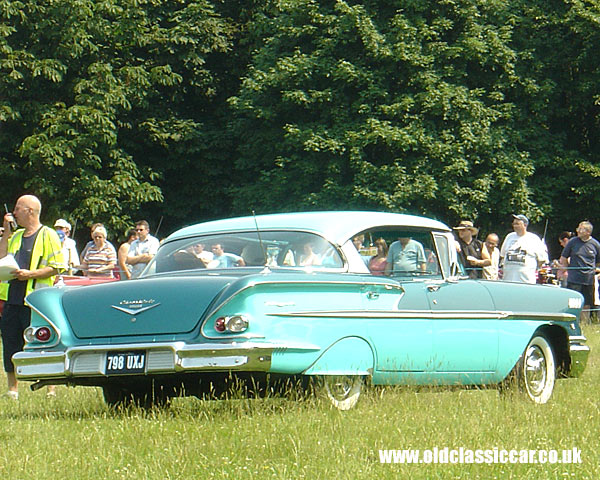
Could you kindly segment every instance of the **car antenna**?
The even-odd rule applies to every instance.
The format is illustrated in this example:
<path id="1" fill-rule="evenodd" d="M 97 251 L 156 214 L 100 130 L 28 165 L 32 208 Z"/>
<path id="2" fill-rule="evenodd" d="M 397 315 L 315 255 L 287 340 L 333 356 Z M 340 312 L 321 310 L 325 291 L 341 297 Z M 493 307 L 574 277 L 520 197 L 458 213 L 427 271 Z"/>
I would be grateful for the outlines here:
<path id="1" fill-rule="evenodd" d="M 154 236 L 157 237 L 158 233 L 162 223 L 164 216 L 161 216 L 160 220 L 159 221 L 158 225 L 155 232 Z"/>
<path id="2" fill-rule="evenodd" d="M 252 210 L 252 213 L 254 221 L 256 228 L 257 234 L 259 241 L 260 246 L 263 253 L 263 257 L 265 262 L 265 268 L 268 269 L 268 260 L 265 248 L 264 247 L 260 233 L 259 227 L 257 221 L 256 215 L 254 210 Z"/>
<path id="3" fill-rule="evenodd" d="M 542 240 L 545 244 L 545 239 L 547 231 L 548 225 L 548 218 L 546 218 L 546 220 Z"/>

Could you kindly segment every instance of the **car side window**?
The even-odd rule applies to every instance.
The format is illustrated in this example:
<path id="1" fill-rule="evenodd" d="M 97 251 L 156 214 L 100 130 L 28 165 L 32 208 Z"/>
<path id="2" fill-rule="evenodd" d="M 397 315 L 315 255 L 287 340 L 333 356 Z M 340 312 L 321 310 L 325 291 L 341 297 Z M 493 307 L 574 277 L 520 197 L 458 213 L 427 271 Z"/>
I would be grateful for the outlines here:
<path id="1" fill-rule="evenodd" d="M 427 230 L 389 228 L 366 231 L 354 237 L 353 242 L 367 265 L 371 274 L 378 276 L 384 275 L 402 278 L 442 278 L 442 270 L 438 256 L 439 249 L 435 242 L 431 231 Z"/>

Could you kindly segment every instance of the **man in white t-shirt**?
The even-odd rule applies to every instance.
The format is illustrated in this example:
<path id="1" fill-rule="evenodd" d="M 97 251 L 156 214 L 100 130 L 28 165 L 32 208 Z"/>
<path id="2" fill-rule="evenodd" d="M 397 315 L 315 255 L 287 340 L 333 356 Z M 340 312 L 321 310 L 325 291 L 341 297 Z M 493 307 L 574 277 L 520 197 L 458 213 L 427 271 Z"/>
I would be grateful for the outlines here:
<path id="1" fill-rule="evenodd" d="M 536 270 L 543 264 L 548 262 L 548 255 L 546 246 L 540 238 L 535 234 L 527 231 L 529 221 L 525 215 L 513 215 L 513 225 L 514 232 L 509 233 L 504 240 L 500 251 L 501 263 L 503 263 L 503 280 L 508 281 L 536 284 Z"/>
<path id="2" fill-rule="evenodd" d="M 131 273 L 131 278 L 137 278 L 146 266 L 156 254 L 159 246 L 159 240 L 153 236 L 149 234 L 149 223 L 145 220 L 141 220 L 136 223 L 136 231 L 138 235 L 137 239 L 133 241 L 130 247 L 126 262 L 132 266 Z"/>

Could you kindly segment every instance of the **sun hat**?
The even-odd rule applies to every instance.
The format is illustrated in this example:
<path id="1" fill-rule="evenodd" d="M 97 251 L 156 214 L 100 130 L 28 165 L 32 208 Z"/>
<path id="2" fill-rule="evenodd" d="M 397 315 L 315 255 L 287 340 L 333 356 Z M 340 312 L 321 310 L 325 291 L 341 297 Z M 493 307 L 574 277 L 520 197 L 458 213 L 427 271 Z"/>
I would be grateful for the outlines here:
<path id="1" fill-rule="evenodd" d="M 70 232 L 71 228 L 71 224 L 64 219 L 60 218 L 61 219 L 57 219 L 54 225 L 55 229 L 57 227 L 64 228 L 68 229 Z"/>
<path id="2" fill-rule="evenodd" d="M 463 230 L 467 229 L 471 231 L 473 235 L 477 235 L 479 231 L 478 228 L 474 227 L 473 222 L 467 220 L 463 220 L 455 227 L 452 228 L 455 230 Z"/>

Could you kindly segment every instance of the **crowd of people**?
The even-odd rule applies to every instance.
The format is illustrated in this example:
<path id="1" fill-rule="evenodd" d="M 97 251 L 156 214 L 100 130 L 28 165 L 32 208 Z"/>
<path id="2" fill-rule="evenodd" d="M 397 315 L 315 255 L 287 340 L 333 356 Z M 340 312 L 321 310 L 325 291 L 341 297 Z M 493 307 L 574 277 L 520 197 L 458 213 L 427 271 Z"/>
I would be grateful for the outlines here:
<path id="1" fill-rule="evenodd" d="M 70 238 L 72 225 L 64 219 L 56 219 L 53 228 L 43 225 L 40 220 L 42 208 L 40 200 L 32 195 L 23 195 L 17 201 L 12 213 L 6 213 L 0 235 L 0 259 L 11 258 L 15 265 L 5 265 L 9 272 L 0 284 L 0 298 L 3 302 L 0 320 L 0 329 L 2 334 L 3 360 L 8 383 L 7 397 L 18 399 L 18 391 L 12 356 L 23 349 L 24 341 L 23 335 L 30 322 L 31 311 L 24 301 L 25 297 L 37 288 L 54 285 L 57 275 L 64 273 L 73 274 L 80 273 L 87 276 L 111 278 L 115 275 L 124 280 L 137 277 L 157 252 L 159 241 L 149 233 L 149 223 L 143 219 L 127 232 L 127 240 L 117 249 L 107 240 L 108 232 L 102 223 L 94 223 L 91 228 L 91 239 L 79 254 L 74 240 Z M 55 395 L 54 388 L 48 387 L 48 395 Z"/>
<path id="2" fill-rule="evenodd" d="M 539 269 L 549 263 L 547 247 L 539 236 L 527 230 L 530 221 L 524 214 L 513 215 L 512 225 L 513 229 L 504 239 L 499 249 L 499 236 L 495 233 L 488 234 L 484 242 L 477 239 L 478 230 L 471 221 L 462 221 L 454 229 L 457 233 L 457 249 L 461 262 L 465 267 L 470 278 L 482 278 L 490 280 L 496 280 L 501 279 L 505 281 L 528 283 L 536 283 Z"/>
<path id="3" fill-rule="evenodd" d="M 560 257 L 550 262 L 546 244 L 537 234 L 528 231 L 529 220 L 524 214 L 514 214 L 512 221 L 513 231 L 507 234 L 500 245 L 500 237 L 495 233 L 488 233 L 484 242 L 478 239 L 479 230 L 470 220 L 464 220 L 454 227 L 456 248 L 460 263 L 464 269 L 464 274 L 473 279 L 497 280 L 532 284 L 537 283 L 552 283 L 580 292 L 585 300 L 582 315 L 582 323 L 589 323 L 590 315 L 600 303 L 600 294 L 598 284 L 598 277 L 600 273 L 600 242 L 592 237 L 593 225 L 588 221 L 580 221 L 575 234 L 564 232 L 559 235 L 558 241 L 562 249 Z M 428 272 L 430 268 L 435 268 L 431 252 L 418 241 L 409 237 L 400 237 L 389 246 L 383 238 L 379 238 L 372 243 L 377 252 L 366 258 L 366 263 L 372 275 L 411 275 Z M 358 235 L 352 240 L 359 253 L 368 250 L 363 245 L 365 235 Z"/>
<path id="4" fill-rule="evenodd" d="M 494 233 L 488 234 L 484 243 L 477 239 L 478 229 L 469 221 L 462 221 L 454 229 L 457 233 L 457 251 L 471 278 L 479 278 L 528 283 L 536 283 L 545 278 L 551 277 L 561 286 L 580 292 L 584 299 L 584 308 L 582 314 L 582 322 L 587 323 L 590 317 L 589 312 L 594 311 L 598 301 L 598 275 L 600 271 L 600 243 L 592 236 L 593 226 L 589 221 L 580 221 L 575 235 L 566 231 L 561 233 L 558 239 L 562 252 L 559 258 L 550 263 L 546 243 L 535 234 L 527 231 L 529 220 L 525 215 L 513 215 L 513 231 L 506 236 L 499 250 L 499 236 Z"/>
<path id="5" fill-rule="evenodd" d="M 54 228 L 60 241 L 63 261 L 63 272 L 67 275 L 82 275 L 92 278 L 114 278 L 125 280 L 136 278 L 155 255 L 159 245 L 159 240 L 149 233 L 149 224 L 145 219 L 136 223 L 134 228 L 129 229 L 126 234 L 126 239 L 117 250 L 107 238 L 108 233 L 106 227 L 101 223 L 96 223 L 91 226 L 90 233 L 91 239 L 84 247 L 80 255 L 75 242 L 71 237 L 71 223 L 61 218 L 54 223 Z"/>

